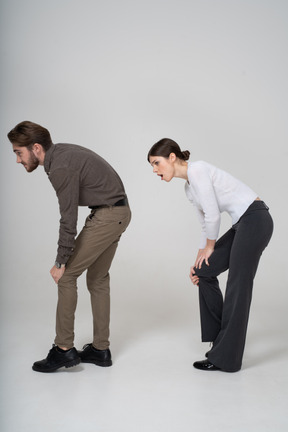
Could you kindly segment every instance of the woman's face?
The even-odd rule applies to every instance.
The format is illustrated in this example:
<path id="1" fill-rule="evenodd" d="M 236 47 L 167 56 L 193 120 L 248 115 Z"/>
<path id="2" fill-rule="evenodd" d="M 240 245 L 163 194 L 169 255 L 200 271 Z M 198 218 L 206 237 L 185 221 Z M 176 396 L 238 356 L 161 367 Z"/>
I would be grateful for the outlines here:
<path id="1" fill-rule="evenodd" d="M 174 160 L 171 153 L 169 157 L 170 158 L 167 158 L 159 156 L 150 156 L 149 158 L 150 164 L 151 164 L 153 168 L 153 172 L 159 176 L 160 176 L 161 180 L 163 180 L 167 182 L 170 182 L 174 176 Z"/>

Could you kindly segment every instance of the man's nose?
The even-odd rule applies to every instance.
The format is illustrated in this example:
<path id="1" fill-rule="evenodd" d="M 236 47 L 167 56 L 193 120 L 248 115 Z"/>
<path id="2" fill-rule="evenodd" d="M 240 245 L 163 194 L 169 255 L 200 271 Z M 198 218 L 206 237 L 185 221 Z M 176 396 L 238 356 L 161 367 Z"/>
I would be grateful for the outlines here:
<path id="1" fill-rule="evenodd" d="M 17 156 L 16 163 L 21 163 L 21 160 L 19 156 Z"/>

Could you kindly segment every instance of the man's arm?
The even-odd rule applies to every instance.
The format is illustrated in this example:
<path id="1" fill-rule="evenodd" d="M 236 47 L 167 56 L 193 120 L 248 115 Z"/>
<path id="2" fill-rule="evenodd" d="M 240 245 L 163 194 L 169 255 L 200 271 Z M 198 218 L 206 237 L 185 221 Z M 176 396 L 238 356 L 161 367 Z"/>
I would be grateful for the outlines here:
<path id="1" fill-rule="evenodd" d="M 77 232 L 78 206 L 79 198 L 79 176 L 78 172 L 73 172 L 65 167 L 54 171 L 49 177 L 50 180 L 56 192 L 58 198 L 60 215 L 61 215 L 60 221 L 58 245 L 56 260 L 63 267 L 57 268 L 55 264 L 50 271 L 50 273 L 57 284 L 64 273 L 65 269 L 63 265 L 67 263 L 68 260 L 73 253 L 74 249 L 75 239 Z"/>

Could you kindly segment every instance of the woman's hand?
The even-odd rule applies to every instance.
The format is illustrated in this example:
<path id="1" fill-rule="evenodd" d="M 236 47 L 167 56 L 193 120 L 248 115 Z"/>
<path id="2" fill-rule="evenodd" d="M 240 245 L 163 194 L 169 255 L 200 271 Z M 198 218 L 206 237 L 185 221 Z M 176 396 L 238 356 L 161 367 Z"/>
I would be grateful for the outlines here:
<path id="1" fill-rule="evenodd" d="M 194 267 L 201 269 L 201 267 L 204 260 L 206 264 L 208 266 L 209 266 L 209 262 L 208 260 L 214 250 L 214 248 L 207 246 L 203 249 L 199 250 Z"/>
<path id="2" fill-rule="evenodd" d="M 204 260 L 206 264 L 208 266 L 209 266 L 209 262 L 208 260 L 214 251 L 216 240 L 213 240 L 207 239 L 206 245 L 204 249 L 199 249 L 195 264 L 194 266 L 197 268 L 201 269 L 201 267 Z"/>
<path id="3" fill-rule="evenodd" d="M 201 269 L 201 267 L 204 260 L 207 266 L 209 266 L 209 262 L 208 260 L 214 251 L 214 247 L 217 240 L 213 240 L 207 239 L 207 243 L 205 248 L 203 249 L 199 249 L 196 260 L 194 266 L 191 267 L 189 276 L 191 280 L 194 285 L 198 285 L 199 283 L 199 278 L 195 273 L 195 267 L 197 270 L 197 268 Z"/>
<path id="4" fill-rule="evenodd" d="M 190 270 L 190 272 L 189 276 L 191 280 L 194 285 L 198 285 L 199 283 L 199 278 L 195 273 L 195 266 L 192 266 Z"/>

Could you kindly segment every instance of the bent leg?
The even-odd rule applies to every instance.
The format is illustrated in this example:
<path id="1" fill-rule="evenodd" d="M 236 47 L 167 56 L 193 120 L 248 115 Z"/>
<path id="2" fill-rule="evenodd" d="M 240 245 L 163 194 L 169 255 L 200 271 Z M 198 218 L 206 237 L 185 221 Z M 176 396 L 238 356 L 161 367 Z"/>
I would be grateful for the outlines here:
<path id="1" fill-rule="evenodd" d="M 261 255 L 268 243 L 272 234 L 273 226 L 272 218 L 266 210 L 262 211 L 256 210 L 245 215 L 238 224 L 230 256 L 229 272 L 223 309 L 221 330 L 218 335 L 208 356 L 210 362 L 224 371 L 233 372 L 237 371 L 241 368 L 246 336 L 252 294 L 253 282 Z"/>
<path id="2" fill-rule="evenodd" d="M 226 233 L 216 242 L 214 251 L 209 260 L 209 267 L 203 262 L 201 269 L 195 269 L 195 273 L 199 278 L 199 296 L 202 342 L 214 342 L 221 328 L 223 303 L 223 298 L 222 293 L 219 287 L 217 276 L 227 270 L 229 264 L 230 252 L 235 234 L 234 230 L 231 229 Z"/>
<path id="3" fill-rule="evenodd" d="M 70 258 L 66 266 L 66 270 L 58 283 L 58 301 L 56 315 L 56 333 L 55 344 L 61 347 L 70 348 L 74 346 L 74 330 L 75 312 L 77 304 L 77 279 L 87 268 L 95 258 L 95 249 L 90 247 L 86 237 L 90 235 L 86 225 L 90 223 L 87 217 L 86 223 L 76 240 L 75 244 L 74 253 Z M 93 257 L 92 251 L 94 252 L 94 256 Z"/>
<path id="4" fill-rule="evenodd" d="M 102 208 L 95 213 L 87 217 L 85 225 L 76 240 L 75 244 L 74 253 L 69 260 L 65 271 L 58 284 L 58 301 L 56 319 L 56 333 L 55 344 L 68 348 L 73 347 L 74 341 L 74 325 L 75 313 L 77 302 L 77 279 L 86 269 L 90 268 L 107 249 L 117 240 L 117 244 L 121 235 L 127 227 L 131 218 L 131 213 L 129 207 L 112 207 Z"/>
<path id="5" fill-rule="evenodd" d="M 93 318 L 93 346 L 100 350 L 105 350 L 110 346 L 109 341 L 110 307 L 110 279 L 109 270 L 117 248 L 120 237 L 116 239 L 88 269 L 87 274 L 87 286 L 90 293 Z"/>
<path id="6" fill-rule="evenodd" d="M 110 303 L 110 281 L 109 270 L 117 248 L 121 235 L 126 230 L 131 218 L 130 208 L 114 208 L 102 209 L 96 216 L 95 223 L 99 223 L 102 227 L 102 231 L 101 235 L 97 237 L 97 242 L 101 242 L 107 246 L 105 248 L 88 267 L 86 281 L 87 279 L 87 287 L 90 293 L 93 318 L 93 346 L 100 350 L 106 350 L 109 346 Z"/>

